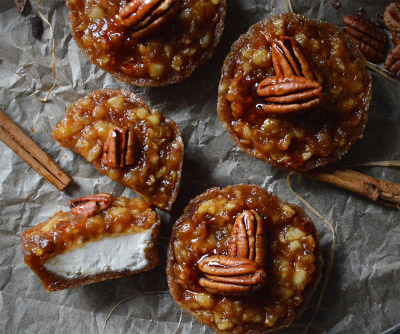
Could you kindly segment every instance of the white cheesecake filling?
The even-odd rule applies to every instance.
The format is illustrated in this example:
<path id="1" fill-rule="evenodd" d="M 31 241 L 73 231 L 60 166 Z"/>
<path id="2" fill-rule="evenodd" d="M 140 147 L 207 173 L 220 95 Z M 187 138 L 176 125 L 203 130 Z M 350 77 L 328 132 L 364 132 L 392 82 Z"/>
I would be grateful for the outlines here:
<path id="1" fill-rule="evenodd" d="M 99 240 L 86 242 L 73 249 L 68 250 L 49 259 L 44 265 L 46 269 L 53 273 L 66 278 L 71 279 L 90 275 L 94 275 L 107 272 L 121 272 L 126 270 L 133 271 L 139 271 L 143 269 L 148 265 L 148 261 L 145 255 L 145 250 L 151 245 L 151 239 L 152 231 L 151 229 L 144 232 L 105 237 Z"/>

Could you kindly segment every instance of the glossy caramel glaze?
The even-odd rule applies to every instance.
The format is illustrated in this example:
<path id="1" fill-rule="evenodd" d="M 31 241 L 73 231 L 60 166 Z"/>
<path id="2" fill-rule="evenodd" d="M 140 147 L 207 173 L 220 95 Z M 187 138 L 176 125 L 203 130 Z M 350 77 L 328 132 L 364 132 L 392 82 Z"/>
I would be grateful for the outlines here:
<path id="1" fill-rule="evenodd" d="M 283 14 L 255 24 L 235 42 L 224 64 L 219 88 L 218 111 L 220 119 L 231 134 L 235 142 L 243 151 L 276 167 L 289 170 L 302 171 L 320 167 L 339 158 L 349 150 L 357 140 L 361 138 L 367 121 L 369 104 L 371 97 L 371 76 L 366 67 L 366 61 L 355 45 L 343 31 L 329 23 L 311 20 L 300 15 Z M 322 76 L 323 96 L 322 102 L 312 110 L 284 115 L 264 113 L 262 107 L 263 101 L 257 94 L 257 85 L 265 79 L 275 75 L 271 57 L 271 42 L 279 36 L 294 37 L 303 48 L 311 62 Z"/>
<path id="2" fill-rule="evenodd" d="M 53 132 L 53 137 L 60 145 L 72 149 L 94 165 L 102 173 L 139 193 L 148 204 L 156 206 L 169 212 L 178 192 L 180 183 L 184 149 L 179 129 L 174 121 L 164 116 L 158 111 L 152 109 L 133 93 L 123 90 L 99 90 L 77 101 L 69 107 L 63 120 L 59 122 Z M 130 166 L 111 168 L 102 159 L 103 148 L 109 132 L 115 126 L 121 127 L 126 126 L 134 130 L 136 139 L 135 144 L 135 163 Z"/>
<path id="3" fill-rule="evenodd" d="M 38 275 L 47 291 L 54 291 L 120 277 L 134 273 L 129 271 L 115 272 L 106 272 L 98 275 L 86 276 L 69 279 L 59 276 L 47 270 L 44 266 L 47 260 L 57 255 L 80 246 L 85 243 L 106 238 L 152 230 L 151 241 L 146 250 L 147 267 L 140 271 L 150 270 L 159 263 L 158 246 L 160 223 L 160 219 L 156 212 L 141 200 L 137 198 L 130 200 L 125 197 L 120 198 L 114 198 L 110 206 L 105 210 L 89 218 L 81 218 L 69 212 L 58 211 L 46 222 L 41 223 L 29 229 L 22 234 L 22 247 L 26 264 Z"/>
<path id="4" fill-rule="evenodd" d="M 171 294 L 177 303 L 200 321 L 222 333 L 266 333 L 288 325 L 302 312 L 316 287 L 321 275 L 322 260 L 317 232 L 312 222 L 299 207 L 286 203 L 257 186 L 241 184 L 220 189 L 214 188 L 208 190 L 191 201 L 180 218 L 174 225 L 169 244 L 167 264 L 168 282 Z M 231 233 L 236 217 L 245 210 L 254 210 L 261 216 L 264 225 L 263 229 L 267 236 L 267 246 L 265 262 L 265 269 L 268 280 L 266 285 L 258 291 L 247 296 L 227 297 L 211 294 L 204 290 L 199 284 L 199 278 L 203 276 L 198 267 L 199 260 L 211 255 L 226 255 Z"/>
<path id="5" fill-rule="evenodd" d="M 191 74 L 193 70 L 210 58 L 221 37 L 224 26 L 226 0 L 209 0 L 205 1 L 187 0 L 179 0 L 179 12 L 173 22 L 164 27 L 154 34 L 144 39 L 139 40 L 132 37 L 130 29 L 119 24 L 116 19 L 117 14 L 129 2 L 125 0 L 66 0 L 70 13 L 69 19 L 72 34 L 76 42 L 91 62 L 113 75 L 119 80 L 141 86 L 154 86 L 165 85 L 180 81 Z"/>

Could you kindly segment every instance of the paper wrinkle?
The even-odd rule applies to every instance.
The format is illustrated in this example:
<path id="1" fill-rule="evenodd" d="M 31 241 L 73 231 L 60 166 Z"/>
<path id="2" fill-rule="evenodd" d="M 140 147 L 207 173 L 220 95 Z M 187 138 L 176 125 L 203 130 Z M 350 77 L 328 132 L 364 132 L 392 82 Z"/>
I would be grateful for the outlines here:
<path id="1" fill-rule="evenodd" d="M 141 88 L 121 83 L 89 62 L 71 37 L 67 20 L 68 12 L 63 0 L 43 1 L 40 8 L 54 26 L 57 58 L 57 85 L 50 97 L 50 101 L 44 104 L 34 99 L 23 79 L 12 72 L 23 74 L 41 98 L 53 84 L 50 32 L 46 24 L 40 41 L 31 36 L 29 19 L 36 10 L 36 1 L 32 1 L 32 14 L 19 15 L 10 1 L 0 2 L 0 66 L 0 93 L 0 107 L 75 180 L 63 193 L 58 191 L 0 142 L 1 167 L 0 172 L 0 333 L 99 333 L 111 308 L 126 297 L 146 291 L 167 290 L 165 270 L 167 244 L 173 222 L 181 215 L 189 200 L 208 188 L 238 183 L 254 183 L 292 203 L 300 203 L 285 185 L 286 172 L 278 170 L 240 151 L 220 122 L 216 113 L 218 85 L 222 64 L 231 44 L 255 22 L 286 10 L 284 1 L 229 0 L 225 32 L 213 58 L 181 83 L 159 88 Z M 137 195 L 98 172 L 80 156 L 60 146 L 51 139 L 51 130 L 64 116 L 66 108 L 77 99 L 101 88 L 127 89 L 135 93 L 156 109 L 175 120 L 180 128 L 185 146 L 185 153 L 181 189 L 171 214 L 159 212 L 163 220 L 160 251 L 161 265 L 149 272 L 93 285 L 49 294 L 45 292 L 38 279 L 23 261 L 20 240 L 20 234 L 29 227 L 49 219 L 55 212 L 68 209 L 68 200 L 99 192 L 109 192 L 117 196 L 133 197 Z M 334 224 L 337 234 L 337 245 L 331 279 L 318 316 L 310 333 L 379 333 L 397 324 L 400 304 L 400 236 L 399 213 L 379 206 L 356 195 L 297 175 L 291 177 L 292 187 Z M 368 123 L 364 136 L 338 164 L 345 165 L 362 162 L 399 159 L 400 136 L 398 85 L 394 85 L 378 75 L 373 73 L 373 94 Z M 181 311 L 168 294 L 135 297 L 117 308 L 107 324 L 105 333 L 174 333 Z M 317 2 L 308 0 L 292 2 L 294 11 L 315 19 L 325 19 L 341 26 L 343 16 L 363 6 L 370 18 L 382 12 L 389 1 L 342 1 L 342 8 L 334 10 L 329 1 Z M 310 214 L 318 229 L 326 268 L 332 239 L 328 228 L 314 215 Z M 184 311 L 181 326 L 177 333 L 213 333 Z M 400 183 L 400 171 L 395 169 L 361 168 L 356 170 L 381 178 Z M 314 311 L 320 290 L 320 286 L 305 313 L 286 333 L 301 333 Z"/>

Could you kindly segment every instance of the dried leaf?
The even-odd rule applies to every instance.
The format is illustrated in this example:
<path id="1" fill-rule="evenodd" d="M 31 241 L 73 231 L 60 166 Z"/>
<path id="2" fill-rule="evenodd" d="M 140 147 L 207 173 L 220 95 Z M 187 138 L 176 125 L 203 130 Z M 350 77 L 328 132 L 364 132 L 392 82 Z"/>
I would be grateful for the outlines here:
<path id="1" fill-rule="evenodd" d="M 22 13 L 26 5 L 26 0 L 14 0 L 14 3 L 16 8 L 18 12 L 18 13 Z"/>
<path id="2" fill-rule="evenodd" d="M 43 22 L 41 18 L 37 15 L 34 15 L 30 20 L 32 32 L 33 37 L 39 40 L 43 32 Z"/>
<path id="3" fill-rule="evenodd" d="M 331 0 L 331 5 L 336 9 L 340 8 L 341 6 L 342 5 L 340 0 Z"/>

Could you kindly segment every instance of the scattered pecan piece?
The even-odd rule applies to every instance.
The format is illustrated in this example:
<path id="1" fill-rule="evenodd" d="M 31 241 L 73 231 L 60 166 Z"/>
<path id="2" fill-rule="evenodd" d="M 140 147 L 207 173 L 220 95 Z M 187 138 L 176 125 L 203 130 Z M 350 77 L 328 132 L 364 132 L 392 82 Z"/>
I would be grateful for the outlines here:
<path id="1" fill-rule="evenodd" d="M 96 214 L 107 209 L 110 205 L 113 199 L 113 195 L 106 193 L 98 193 L 100 194 L 88 196 L 73 200 L 69 201 L 69 206 L 73 214 L 81 218 L 87 218 L 91 217 Z"/>
<path id="2" fill-rule="evenodd" d="M 400 2 L 391 2 L 386 8 L 384 14 L 384 21 L 390 32 L 393 42 L 395 45 L 400 44 Z"/>
<path id="3" fill-rule="evenodd" d="M 359 15 L 353 14 L 349 14 L 344 17 L 343 21 L 346 26 L 343 29 L 352 39 L 358 46 L 360 50 L 369 61 L 376 63 L 382 62 L 383 58 L 383 50 L 385 46 L 386 42 L 386 36 L 382 28 L 376 25 L 370 20 L 365 17 Z"/>
<path id="4" fill-rule="evenodd" d="M 106 141 L 103 148 L 102 160 L 103 164 L 113 168 L 129 166 L 135 164 L 135 143 L 134 130 L 125 126 L 121 128 L 117 127 L 109 131 Z"/>
<path id="5" fill-rule="evenodd" d="M 265 256 L 265 235 L 263 231 L 263 223 L 261 218 L 258 213 L 252 210 L 244 210 L 236 219 L 231 234 L 231 239 L 228 248 L 228 256 L 224 255 L 218 255 L 208 256 L 199 262 L 198 267 L 206 276 L 199 278 L 199 284 L 208 292 L 225 296 L 242 295 L 250 293 L 260 289 L 266 282 L 266 274 L 264 270 Z"/>
<path id="6" fill-rule="evenodd" d="M 26 5 L 26 0 L 14 0 L 14 4 L 18 12 L 18 13 L 22 13 Z"/>
<path id="7" fill-rule="evenodd" d="M 42 20 L 39 16 L 35 14 L 30 20 L 32 32 L 33 37 L 37 39 L 39 39 L 41 36 L 43 32 L 43 24 Z"/>
<path id="8" fill-rule="evenodd" d="M 391 51 L 388 55 L 385 62 L 385 68 L 389 70 L 394 75 L 398 77 L 400 77 L 400 44 L 397 44 Z"/>
<path id="9" fill-rule="evenodd" d="M 122 8 L 117 16 L 117 21 L 123 26 L 131 28 L 132 32 L 132 37 L 138 39 L 146 37 L 150 35 L 164 26 L 171 22 L 178 12 L 179 8 L 178 0 L 133 0 L 128 4 Z"/>
<path id="10" fill-rule="evenodd" d="M 301 46 L 293 37 L 283 36 L 274 40 L 272 47 L 272 57 L 273 67 L 277 76 L 281 76 L 285 77 L 292 76 L 296 76 L 305 77 L 312 80 L 317 79 L 315 73 L 315 68 L 311 68 L 310 63 L 306 57 L 304 52 Z"/>
<path id="11" fill-rule="evenodd" d="M 302 77 L 297 77 L 293 76 L 289 77 L 276 77 L 268 77 L 260 83 L 257 89 L 257 94 L 261 97 L 265 98 L 266 104 L 263 104 L 263 111 L 269 113 L 274 113 L 281 114 L 304 111 L 317 106 L 322 100 L 323 95 L 321 84 L 317 81 L 312 80 Z"/>

